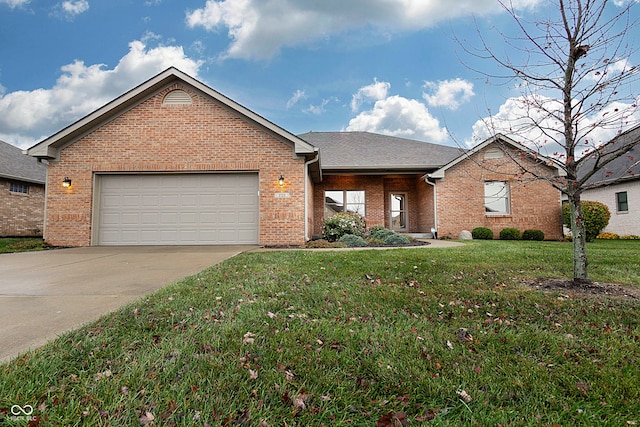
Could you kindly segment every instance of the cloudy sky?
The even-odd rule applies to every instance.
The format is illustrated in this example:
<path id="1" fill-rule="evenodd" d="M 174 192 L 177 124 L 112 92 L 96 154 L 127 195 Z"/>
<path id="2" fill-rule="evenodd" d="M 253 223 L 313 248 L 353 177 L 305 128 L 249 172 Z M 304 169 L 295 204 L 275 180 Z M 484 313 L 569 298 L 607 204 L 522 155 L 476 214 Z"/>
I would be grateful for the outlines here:
<path id="1" fill-rule="evenodd" d="M 479 31 L 487 42 L 503 50 L 501 32 L 514 31 L 513 22 L 494 0 L 244 0 L 0 0 L 0 139 L 25 149 L 63 128 L 168 67 L 173 65 L 296 135 L 309 131 L 370 131 L 448 145 L 470 145 L 486 136 L 482 120 L 493 114 L 491 121 L 508 127 L 514 117 L 522 116 L 519 87 L 492 81 L 472 69 L 494 73 L 495 63 L 477 60 L 467 55 L 463 47 L 477 43 Z M 538 17 L 548 13 L 548 0 L 512 0 L 522 17 Z M 623 58 L 628 66 L 640 62 L 640 58 Z M 631 0 L 615 0 L 611 8 Z M 638 86 L 626 89 L 638 95 Z"/>

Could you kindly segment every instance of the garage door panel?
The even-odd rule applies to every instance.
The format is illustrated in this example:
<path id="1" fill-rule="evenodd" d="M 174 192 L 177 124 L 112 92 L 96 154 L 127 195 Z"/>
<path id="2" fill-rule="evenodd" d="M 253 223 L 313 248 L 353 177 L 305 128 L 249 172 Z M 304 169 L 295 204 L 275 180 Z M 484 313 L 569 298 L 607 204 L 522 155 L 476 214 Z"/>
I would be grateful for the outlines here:
<path id="1" fill-rule="evenodd" d="M 258 244 L 258 174 L 168 174 L 164 175 L 104 175 L 100 177 L 100 199 L 98 209 L 98 244 L 105 245 L 244 244 Z"/>

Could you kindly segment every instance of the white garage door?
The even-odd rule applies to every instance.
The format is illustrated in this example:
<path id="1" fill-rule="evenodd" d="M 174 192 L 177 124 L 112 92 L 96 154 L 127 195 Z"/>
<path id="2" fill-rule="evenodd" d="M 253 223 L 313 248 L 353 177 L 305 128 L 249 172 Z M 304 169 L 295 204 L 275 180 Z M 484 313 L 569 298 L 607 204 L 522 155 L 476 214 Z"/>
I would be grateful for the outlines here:
<path id="1" fill-rule="evenodd" d="M 227 244 L 258 244 L 258 174 L 167 174 L 163 175 L 103 175 L 99 177 L 100 197 L 98 211 L 99 219 L 97 237 L 99 245 L 204 245 Z"/>

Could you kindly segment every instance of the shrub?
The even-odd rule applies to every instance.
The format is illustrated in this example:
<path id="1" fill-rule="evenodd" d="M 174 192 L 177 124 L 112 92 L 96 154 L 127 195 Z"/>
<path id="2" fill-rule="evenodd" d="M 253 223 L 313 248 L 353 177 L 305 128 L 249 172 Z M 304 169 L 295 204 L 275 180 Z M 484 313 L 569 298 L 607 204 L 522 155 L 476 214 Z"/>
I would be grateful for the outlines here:
<path id="1" fill-rule="evenodd" d="M 381 227 L 374 229 L 372 229 L 370 234 L 372 238 L 383 240 L 390 236 L 397 234 L 395 231 Z"/>
<path id="2" fill-rule="evenodd" d="M 347 234 L 340 237 L 339 242 L 344 244 L 349 247 L 364 247 L 368 246 L 367 242 L 360 236 L 355 235 L 351 234 Z"/>
<path id="3" fill-rule="evenodd" d="M 338 240 L 344 235 L 349 234 L 359 236 L 363 236 L 366 226 L 365 218 L 360 215 L 355 213 L 343 212 L 345 213 L 338 213 L 327 219 L 324 222 L 323 232 L 326 239 L 331 242 Z"/>
<path id="4" fill-rule="evenodd" d="M 544 233 L 540 230 L 525 230 L 522 235 L 522 240 L 544 241 Z"/>
<path id="5" fill-rule="evenodd" d="M 618 234 L 609 232 L 605 232 L 598 234 L 596 237 L 596 239 L 608 240 L 615 240 L 620 239 L 620 236 Z"/>
<path id="6" fill-rule="evenodd" d="M 585 224 L 585 233 L 586 241 L 589 242 L 593 241 L 596 237 L 608 224 L 610 217 L 610 212 L 608 208 L 605 204 L 598 202 L 585 200 L 581 202 Z M 563 219 L 566 224 L 570 224 L 570 208 L 568 203 L 563 203 Z"/>
<path id="7" fill-rule="evenodd" d="M 623 235 L 619 237 L 621 238 L 619 239 L 626 240 L 640 240 L 640 236 L 636 235 Z"/>
<path id="8" fill-rule="evenodd" d="M 365 240 L 369 246 L 383 246 L 384 244 L 384 240 L 372 237 L 366 237 Z"/>
<path id="9" fill-rule="evenodd" d="M 396 245 L 405 245 L 411 243 L 411 241 L 408 237 L 394 232 L 394 233 L 388 236 L 384 239 L 384 244 L 387 245 L 391 246 Z"/>
<path id="10" fill-rule="evenodd" d="M 494 236 L 492 230 L 488 228 L 484 227 L 477 227 L 472 230 L 472 235 L 473 239 L 484 240 L 492 240 Z"/>
<path id="11" fill-rule="evenodd" d="M 521 234 L 519 230 L 515 228 L 505 228 L 500 231 L 500 239 L 503 240 L 520 240 L 521 236 Z"/>
<path id="12" fill-rule="evenodd" d="M 307 243 L 307 247 L 312 248 L 343 248 L 347 246 L 343 243 L 339 242 L 330 242 L 325 239 L 317 239 L 319 240 L 314 240 Z"/>

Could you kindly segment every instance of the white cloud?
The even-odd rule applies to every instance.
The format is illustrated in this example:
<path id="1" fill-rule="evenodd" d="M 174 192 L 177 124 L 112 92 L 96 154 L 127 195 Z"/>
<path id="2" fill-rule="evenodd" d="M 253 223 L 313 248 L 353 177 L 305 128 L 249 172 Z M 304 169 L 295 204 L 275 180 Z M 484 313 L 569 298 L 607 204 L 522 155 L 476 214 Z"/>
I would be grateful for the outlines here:
<path id="1" fill-rule="evenodd" d="M 444 107 L 453 110 L 458 109 L 461 105 L 470 101 L 475 94 L 473 90 L 473 83 L 459 78 L 455 79 L 435 82 L 425 82 L 424 88 L 431 90 L 432 94 L 424 93 L 423 97 L 431 107 Z"/>
<path id="2" fill-rule="evenodd" d="M 309 105 L 309 107 L 308 108 L 303 110 L 303 112 L 308 113 L 310 113 L 316 115 L 320 115 L 326 112 L 326 108 L 325 107 L 331 102 L 339 102 L 339 99 L 335 97 L 331 97 L 327 99 L 323 99 L 320 105 Z"/>
<path id="3" fill-rule="evenodd" d="M 563 106 L 562 101 L 538 95 L 527 97 L 509 98 L 499 109 L 497 114 L 478 120 L 473 126 L 472 138 L 465 142 L 469 147 L 473 146 L 498 133 L 504 134 L 547 156 L 554 156 L 565 151 L 560 144 L 564 141 L 563 133 L 563 124 L 557 117 L 562 117 L 562 110 Z M 616 102 L 607 106 L 591 117 L 584 117 L 581 121 L 577 136 L 581 138 L 576 152 L 579 156 L 587 149 L 596 147 L 609 141 L 620 132 L 640 122 L 640 111 L 635 105 Z M 536 106 L 543 106 L 544 110 Z M 545 110 L 554 113 L 549 114 Z"/>
<path id="4" fill-rule="evenodd" d="M 439 121 L 433 117 L 424 104 L 416 100 L 408 99 L 395 95 L 376 102 L 372 110 L 363 112 L 350 121 L 346 131 L 366 131 L 426 141 L 435 143 L 444 142 L 448 136 L 446 128 L 440 127 Z"/>
<path id="5" fill-rule="evenodd" d="M 368 26 L 388 32 L 424 29 L 457 17 L 498 13 L 503 10 L 495 0 L 467 0 L 458 2 L 454 8 L 449 0 L 334 0 L 312 1 L 286 0 L 207 0 L 203 7 L 186 13 L 186 22 L 192 28 L 201 27 L 208 31 L 218 31 L 221 27 L 226 28 L 231 42 L 224 56 L 249 59 L 261 59 L 270 58 L 284 46 L 296 46 L 362 27 Z M 533 7 L 543 0 L 513 0 L 514 7 L 518 9 Z"/>
<path id="6" fill-rule="evenodd" d="M 62 2 L 61 7 L 64 13 L 69 16 L 75 16 L 81 14 L 85 12 L 89 9 L 89 2 L 86 0 L 67 0 Z"/>
<path id="7" fill-rule="evenodd" d="M 6 4 L 12 9 L 16 7 L 21 6 L 28 4 L 31 0 L 0 0 L 0 4 Z"/>
<path id="8" fill-rule="evenodd" d="M 385 99 L 391 86 L 389 82 L 379 82 L 374 77 L 374 83 L 370 85 L 362 87 L 354 94 L 350 105 L 353 112 L 356 112 L 364 102 L 373 102 Z"/>
<path id="9" fill-rule="evenodd" d="M 113 69 L 107 69 L 105 64 L 86 65 L 80 60 L 61 67 L 62 74 L 51 89 L 42 88 L 30 91 L 18 91 L 0 94 L 0 127 L 3 131 L 0 135 L 0 139 L 26 148 L 42 139 L 44 135 L 50 135 L 108 102 L 168 67 L 173 66 L 196 78 L 201 63 L 186 56 L 181 46 L 161 46 L 150 48 L 142 41 L 134 41 L 129 44 L 129 51 Z"/>
<path id="10" fill-rule="evenodd" d="M 301 100 L 307 98 L 306 94 L 304 90 L 296 90 L 292 96 L 288 101 L 286 105 L 286 109 L 290 108 L 296 104 Z"/>

